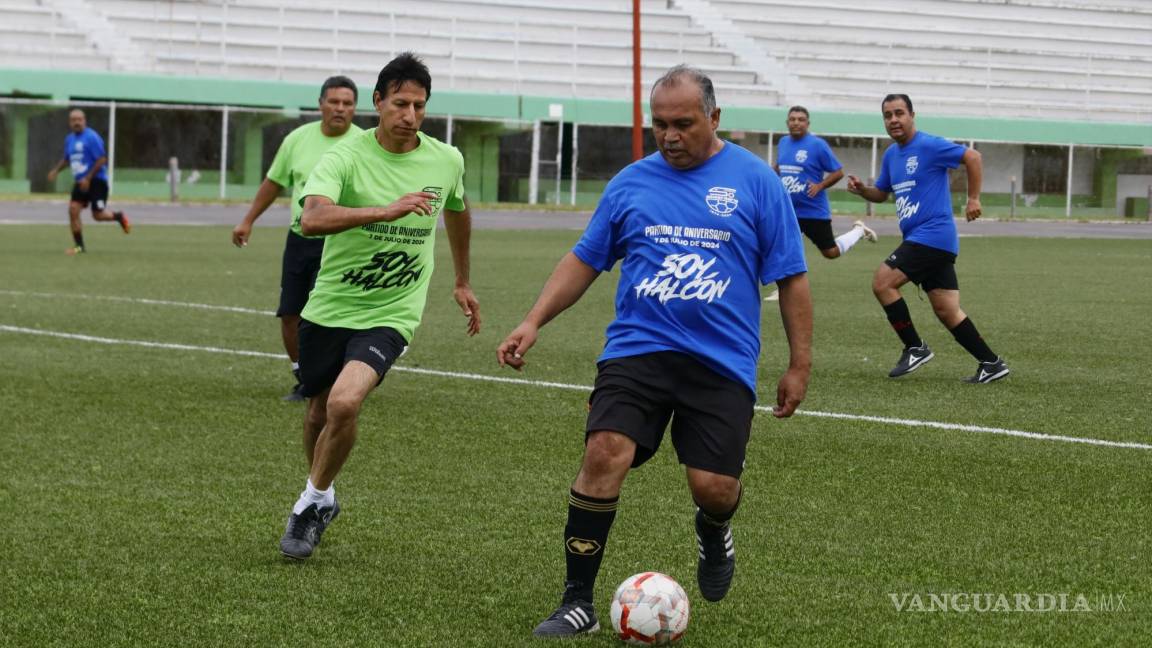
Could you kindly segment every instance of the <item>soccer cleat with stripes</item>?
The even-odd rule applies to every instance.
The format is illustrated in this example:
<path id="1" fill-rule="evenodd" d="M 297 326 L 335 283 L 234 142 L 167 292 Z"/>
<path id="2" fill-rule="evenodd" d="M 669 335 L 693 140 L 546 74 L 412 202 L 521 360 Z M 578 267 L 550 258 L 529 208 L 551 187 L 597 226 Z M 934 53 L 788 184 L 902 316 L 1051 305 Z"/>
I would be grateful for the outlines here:
<path id="1" fill-rule="evenodd" d="M 703 597 L 707 600 L 713 602 L 719 601 L 725 597 L 731 585 L 735 567 L 734 541 L 730 521 L 719 526 L 707 519 L 701 510 L 697 509 L 695 524 L 698 543 L 699 555 L 697 574 L 699 588 Z"/>
<path id="2" fill-rule="evenodd" d="M 908 347 L 904 349 L 897 364 L 889 373 L 889 378 L 896 378 L 911 373 L 927 362 L 934 358 L 934 354 L 925 343 L 917 347 Z"/>
<path id="3" fill-rule="evenodd" d="M 86 252 L 85 248 L 81 246 L 74 246 L 69 248 L 66 248 L 65 253 L 70 256 L 76 256 L 82 254 Z"/>
<path id="4" fill-rule="evenodd" d="M 534 629 L 533 636 L 540 638 L 562 638 L 597 632 L 600 628 L 592 603 L 579 599 L 563 602 L 557 610 Z"/>
<path id="5" fill-rule="evenodd" d="M 980 362 L 976 373 L 972 376 L 965 379 L 965 382 L 973 384 L 986 384 L 1002 378 L 1008 375 L 1010 371 L 1003 359 L 998 357 L 995 361 L 989 362 Z"/>

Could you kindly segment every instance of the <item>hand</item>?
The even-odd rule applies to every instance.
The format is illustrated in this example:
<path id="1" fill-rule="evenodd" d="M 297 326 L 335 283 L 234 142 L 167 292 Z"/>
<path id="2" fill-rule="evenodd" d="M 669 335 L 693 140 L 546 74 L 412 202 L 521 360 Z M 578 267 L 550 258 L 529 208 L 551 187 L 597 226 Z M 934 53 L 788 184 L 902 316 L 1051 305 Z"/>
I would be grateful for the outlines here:
<path id="1" fill-rule="evenodd" d="M 796 409 L 806 396 L 806 392 L 810 374 L 809 370 L 789 368 L 781 378 L 777 388 L 777 405 L 773 408 L 772 413 L 776 418 L 786 418 L 792 416 Z"/>
<path id="2" fill-rule="evenodd" d="M 453 295 L 464 314 L 468 319 L 467 334 L 471 337 L 479 333 L 480 329 L 481 321 L 478 302 L 472 290 L 468 285 L 458 286 L 454 289 Z"/>
<path id="3" fill-rule="evenodd" d="M 845 189 L 851 193 L 857 195 L 862 195 L 864 185 L 859 178 L 853 175 L 847 175 L 848 181 Z"/>
<path id="4" fill-rule="evenodd" d="M 90 180 L 86 178 L 78 181 L 77 184 L 80 190 L 84 192 L 88 192 L 90 185 Z"/>
<path id="5" fill-rule="evenodd" d="M 969 197 L 967 201 L 965 212 L 966 218 L 968 222 L 975 220 L 982 215 L 982 209 L 980 199 L 978 198 Z"/>
<path id="6" fill-rule="evenodd" d="M 808 183 L 808 187 L 807 196 L 810 198 L 814 198 L 818 195 L 821 190 L 818 184 Z"/>
<path id="7" fill-rule="evenodd" d="M 53 169 L 48 172 L 47 177 L 48 182 L 55 182 L 58 174 L 58 169 Z"/>
<path id="8" fill-rule="evenodd" d="M 232 243 L 237 247 L 243 248 L 247 246 L 251 231 L 251 225 L 246 223 L 239 223 L 232 231 Z"/>
<path id="9" fill-rule="evenodd" d="M 522 356 L 535 344 L 538 334 L 538 327 L 523 321 L 497 348 L 497 360 L 500 367 L 507 366 L 521 372 L 525 364 Z"/>
<path id="10" fill-rule="evenodd" d="M 430 201 L 439 197 L 435 194 L 427 192 L 413 192 L 403 196 L 391 204 L 386 208 L 387 214 L 382 220 L 386 222 L 391 222 L 412 213 L 424 216 L 434 215 L 433 209 Z"/>

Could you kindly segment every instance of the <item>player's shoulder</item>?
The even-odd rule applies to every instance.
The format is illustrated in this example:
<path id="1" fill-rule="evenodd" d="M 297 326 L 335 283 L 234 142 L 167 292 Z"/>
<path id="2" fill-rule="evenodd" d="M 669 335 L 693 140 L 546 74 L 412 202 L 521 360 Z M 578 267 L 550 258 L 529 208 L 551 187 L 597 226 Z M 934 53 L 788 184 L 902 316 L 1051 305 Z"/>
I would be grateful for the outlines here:
<path id="1" fill-rule="evenodd" d="M 449 158 L 462 164 L 463 160 L 462 154 L 457 147 L 444 142 L 431 135 L 421 132 L 419 136 L 421 142 L 421 146 L 427 146 L 429 153 L 439 156 Z"/>

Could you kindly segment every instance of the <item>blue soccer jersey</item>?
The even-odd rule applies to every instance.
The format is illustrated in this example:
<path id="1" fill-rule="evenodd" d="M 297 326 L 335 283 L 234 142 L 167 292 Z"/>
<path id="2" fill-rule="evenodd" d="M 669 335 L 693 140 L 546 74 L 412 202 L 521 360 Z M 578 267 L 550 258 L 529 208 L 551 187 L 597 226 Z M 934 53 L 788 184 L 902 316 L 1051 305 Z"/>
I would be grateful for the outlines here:
<path id="1" fill-rule="evenodd" d="M 86 175 L 98 159 L 106 156 L 104 141 L 96 131 L 90 128 L 86 128 L 80 134 L 70 133 L 66 136 L 64 158 L 68 160 L 74 180 L 79 181 Z M 107 181 L 107 165 L 103 165 L 92 178 Z"/>
<path id="2" fill-rule="evenodd" d="M 958 235 L 952 211 L 948 171 L 959 166 L 966 148 L 945 139 L 918 131 L 906 145 L 892 144 L 885 150 L 876 189 L 895 194 L 897 215 L 904 240 L 959 254 Z"/>
<path id="3" fill-rule="evenodd" d="M 825 140 L 810 133 L 799 139 L 788 136 L 781 139 L 778 145 L 777 164 L 782 182 L 789 195 L 798 218 L 831 220 L 830 204 L 825 191 L 819 192 L 815 198 L 809 198 L 808 191 L 810 186 L 822 182 L 826 173 L 834 172 L 843 168 Z"/>
<path id="4" fill-rule="evenodd" d="M 572 252 L 595 270 L 606 271 L 623 258 L 615 302 L 616 318 L 607 328 L 607 341 L 600 360 L 671 350 L 691 355 L 716 372 L 744 383 L 755 395 L 756 369 L 760 347 L 760 285 L 807 271 L 794 210 L 777 176 L 761 158 L 727 141 L 721 151 L 697 167 L 681 171 L 667 164 L 658 152 L 626 167 L 609 183 L 588 226 Z"/>

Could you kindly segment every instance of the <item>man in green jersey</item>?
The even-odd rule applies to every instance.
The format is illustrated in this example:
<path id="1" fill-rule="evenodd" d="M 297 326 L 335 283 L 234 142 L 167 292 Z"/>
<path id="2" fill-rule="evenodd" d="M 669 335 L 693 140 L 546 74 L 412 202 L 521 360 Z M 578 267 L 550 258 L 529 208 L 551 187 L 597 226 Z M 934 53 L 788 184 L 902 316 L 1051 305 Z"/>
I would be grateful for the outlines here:
<path id="1" fill-rule="evenodd" d="M 340 511 L 332 484 L 354 445 L 360 405 L 407 346 L 421 319 L 433 266 L 437 214 L 443 213 L 455 270 L 454 297 L 468 320 L 467 333 L 474 336 L 480 329 L 479 307 L 469 282 L 470 213 L 464 199 L 462 157 L 458 150 L 419 131 L 432 84 L 427 67 L 411 53 L 402 53 L 381 70 L 372 98 L 380 121 L 375 130 L 354 134 L 324 155 L 313 171 L 304 190 L 302 234 L 326 236 L 319 274 L 303 312 L 299 338 L 302 393 L 308 400 L 303 443 L 311 466 L 307 485 L 294 506 L 279 547 L 283 555 L 297 560 L 310 557 L 323 532 Z"/>
<path id="2" fill-rule="evenodd" d="M 254 222 L 263 214 L 285 187 L 292 186 L 291 223 L 283 253 L 280 300 L 276 315 L 281 321 L 282 340 L 296 379 L 296 386 L 282 400 L 303 402 L 304 398 L 300 392 L 298 342 L 300 316 L 316 278 L 324 243 L 323 237 L 304 237 L 300 230 L 302 208 L 299 203 L 305 182 L 322 155 L 339 141 L 362 130 L 353 123 L 358 92 L 355 82 L 344 76 L 332 76 L 322 84 L 319 102 L 321 120 L 298 127 L 285 137 L 244 219 L 232 231 L 232 244 L 242 248 L 248 244 Z"/>

